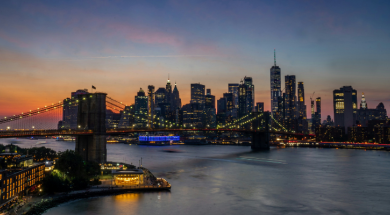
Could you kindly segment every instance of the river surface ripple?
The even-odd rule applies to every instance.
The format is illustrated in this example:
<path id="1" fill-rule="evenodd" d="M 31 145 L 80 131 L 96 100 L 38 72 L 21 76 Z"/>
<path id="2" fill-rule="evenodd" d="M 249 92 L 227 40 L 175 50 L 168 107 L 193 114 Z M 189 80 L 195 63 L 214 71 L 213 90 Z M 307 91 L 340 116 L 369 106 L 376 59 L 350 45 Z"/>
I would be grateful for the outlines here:
<path id="1" fill-rule="evenodd" d="M 111 144 L 106 146 L 108 151 L 108 160 L 112 161 L 138 164 L 138 160 L 142 157 L 143 165 L 148 168 L 158 177 L 165 177 L 172 185 L 172 192 L 158 192 L 134 193 L 73 201 L 49 210 L 45 215 L 92 214 L 96 215 L 119 214 L 273 214 L 390 214 L 390 169 L 390 152 L 382 151 L 370 151 L 347 149 L 292 148 L 280 149 L 273 148 L 266 152 L 252 152 L 248 146 L 189 146 L 185 145 L 157 147 L 120 144 Z M 47 140 L 47 144 L 41 144 L 57 151 L 74 150 L 75 142 L 66 142 Z M 23 147 L 37 146 L 37 140 L 20 140 L 19 145 Z M 167 148 L 173 148 L 183 151 L 180 153 L 169 153 L 161 151 Z M 10 141 L 2 139 L 0 143 Z"/>

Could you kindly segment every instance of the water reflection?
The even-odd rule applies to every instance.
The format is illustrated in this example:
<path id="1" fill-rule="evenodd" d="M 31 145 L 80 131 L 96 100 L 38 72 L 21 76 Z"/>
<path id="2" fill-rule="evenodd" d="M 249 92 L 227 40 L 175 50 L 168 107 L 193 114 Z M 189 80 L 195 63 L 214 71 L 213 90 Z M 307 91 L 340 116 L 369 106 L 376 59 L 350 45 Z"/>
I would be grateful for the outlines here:
<path id="1" fill-rule="evenodd" d="M 187 146 L 183 145 L 173 146 L 154 147 L 120 144 L 109 144 L 107 148 L 109 161 L 137 163 L 142 156 L 144 166 L 150 169 L 156 176 L 167 178 L 172 185 L 171 192 L 132 193 L 115 196 L 108 196 L 99 198 L 85 199 L 65 204 L 49 210 L 46 214 L 53 215 L 78 214 L 95 214 L 99 215 L 114 214 L 255 214 L 261 213 L 270 214 L 387 214 L 390 210 L 388 199 L 390 191 L 390 185 L 387 181 L 390 177 L 390 153 L 383 151 L 332 149 L 298 148 L 272 149 L 267 152 L 255 153 L 250 151 L 250 147 L 232 146 Z M 67 149 L 74 149 L 74 143 L 61 141 L 47 140 L 46 146 L 58 151 L 63 151 Z M 35 144 L 36 140 L 21 140 L 19 146 L 28 147 Z M 184 151 L 181 153 L 166 153 L 161 150 L 170 147 Z"/>

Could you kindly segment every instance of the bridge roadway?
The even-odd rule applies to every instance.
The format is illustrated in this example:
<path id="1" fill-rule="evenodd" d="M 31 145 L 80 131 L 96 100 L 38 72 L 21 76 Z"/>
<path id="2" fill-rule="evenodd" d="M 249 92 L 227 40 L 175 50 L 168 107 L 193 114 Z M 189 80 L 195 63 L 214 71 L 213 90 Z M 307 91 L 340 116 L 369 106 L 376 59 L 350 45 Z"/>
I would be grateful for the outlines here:
<path id="1" fill-rule="evenodd" d="M 34 129 L 36 130 L 24 130 L 4 131 L 0 131 L 0 138 L 26 137 L 37 136 L 75 136 L 92 135 L 94 131 L 90 130 L 70 129 L 60 130 L 56 129 L 42 130 Z M 265 133 L 265 130 L 258 130 L 236 129 L 232 129 L 222 128 L 218 129 L 202 128 L 189 129 L 169 128 L 164 128 L 162 129 L 112 129 L 106 130 L 106 134 L 112 136 L 121 135 L 129 133 L 142 132 L 173 132 L 196 131 L 213 131 L 230 132 L 249 133 L 253 134 L 254 133 Z M 313 137 L 316 135 L 285 132 L 275 131 L 269 131 L 268 133 L 285 135 L 292 136 L 304 136 Z"/>

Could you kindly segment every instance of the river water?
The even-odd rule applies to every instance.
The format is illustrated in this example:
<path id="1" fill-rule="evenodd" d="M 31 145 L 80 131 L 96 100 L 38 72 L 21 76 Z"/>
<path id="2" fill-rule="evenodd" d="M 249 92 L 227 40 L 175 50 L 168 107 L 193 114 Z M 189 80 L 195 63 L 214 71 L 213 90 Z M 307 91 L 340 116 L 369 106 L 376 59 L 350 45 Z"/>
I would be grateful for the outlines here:
<path id="1" fill-rule="evenodd" d="M 166 178 L 172 185 L 172 192 L 158 192 L 134 193 L 79 200 L 61 205 L 48 211 L 46 215 L 91 214 L 103 215 L 112 214 L 263 214 L 390 214 L 390 152 L 343 149 L 292 148 L 281 149 L 273 148 L 266 152 L 252 152 L 248 146 L 189 146 L 183 145 L 158 147 L 154 146 L 143 146 L 123 144 L 111 144 L 106 146 L 108 151 L 108 160 L 138 164 L 138 160 L 142 157 L 144 166 L 148 168 L 158 177 Z M 46 146 L 58 151 L 63 151 L 67 149 L 74 149 L 74 143 L 48 140 Z M 36 145 L 37 140 L 20 140 L 20 147 L 28 147 Z M 174 148 L 182 151 L 179 153 L 169 153 L 161 151 L 167 148 Z"/>

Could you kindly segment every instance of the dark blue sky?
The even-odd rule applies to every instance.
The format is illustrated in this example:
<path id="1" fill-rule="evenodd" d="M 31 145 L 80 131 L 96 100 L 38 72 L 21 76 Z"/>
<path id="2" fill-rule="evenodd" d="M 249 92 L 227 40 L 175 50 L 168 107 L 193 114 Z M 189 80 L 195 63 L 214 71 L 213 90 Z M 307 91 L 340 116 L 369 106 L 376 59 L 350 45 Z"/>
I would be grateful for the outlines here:
<path id="1" fill-rule="evenodd" d="M 364 92 L 370 108 L 374 108 L 381 100 L 390 108 L 388 85 L 390 78 L 390 52 L 389 1 L 202 1 L 174 1 L 1 1 L 0 6 L 0 72 L 3 82 L 0 88 L 3 98 L 0 103 L 4 113 L 11 113 L 15 107 L 46 104 L 69 96 L 69 92 L 92 85 L 129 104 L 134 102 L 134 95 L 139 88 L 152 84 L 158 87 L 164 86 L 169 72 L 172 81 L 176 80 L 184 103 L 189 101 L 190 83 L 199 82 L 206 85 L 219 98 L 227 89 L 227 83 L 237 83 L 245 76 L 253 77 L 256 90 L 256 102 L 264 102 L 269 110 L 269 70 L 273 63 L 273 48 L 277 53 L 277 64 L 282 68 L 282 75 L 297 75 L 297 80 L 305 83 L 307 104 L 312 93 L 323 98 L 323 115 L 332 114 L 332 90 L 347 85 L 352 85 L 360 94 Z"/>

